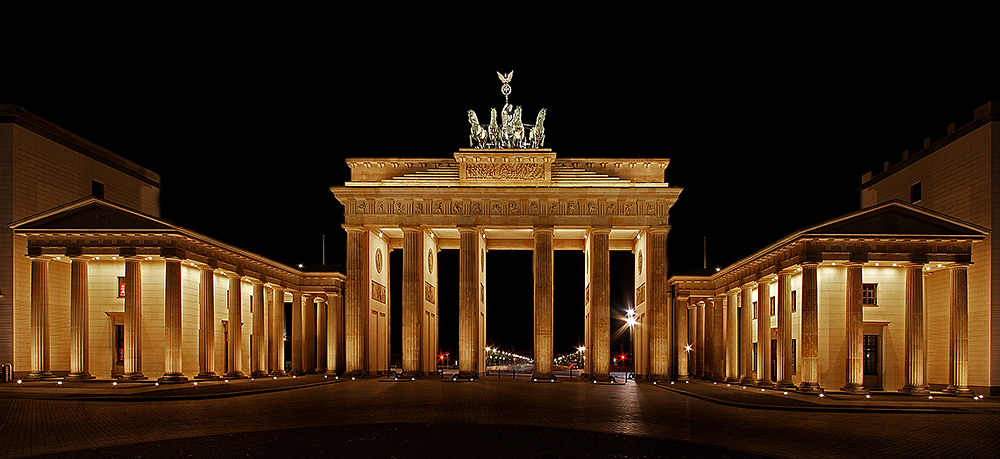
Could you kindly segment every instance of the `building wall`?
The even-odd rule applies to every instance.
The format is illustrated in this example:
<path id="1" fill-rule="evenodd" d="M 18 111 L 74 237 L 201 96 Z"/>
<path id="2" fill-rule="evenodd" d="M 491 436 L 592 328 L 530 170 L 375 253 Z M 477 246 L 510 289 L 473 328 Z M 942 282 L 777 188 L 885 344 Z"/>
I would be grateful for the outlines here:
<path id="1" fill-rule="evenodd" d="M 649 367 L 648 354 L 650 324 L 646 324 L 646 319 L 649 290 L 647 281 L 648 277 L 648 252 L 646 248 L 647 231 L 640 231 L 633 248 L 634 270 L 633 301 L 636 317 L 636 324 L 633 328 L 635 371 L 637 378 L 649 374 Z M 640 287 L 643 292 L 642 298 L 637 297 Z M 722 307 L 722 304 L 717 304 L 716 307 Z"/>
<path id="2" fill-rule="evenodd" d="M 430 232 L 426 231 L 423 234 L 423 248 L 425 253 L 421 253 L 421 263 L 423 267 L 423 277 L 425 284 L 422 288 L 423 306 L 421 349 L 423 356 L 423 372 L 436 372 L 437 366 L 437 354 L 439 350 L 438 341 L 438 301 L 439 297 L 438 282 L 438 250 L 437 242 Z M 429 285 L 431 292 L 427 291 Z"/>
<path id="3" fill-rule="evenodd" d="M 867 207 L 895 199 L 910 202 L 910 185 L 921 182 L 921 200 L 914 204 L 991 229 L 998 226 L 1000 199 L 994 198 L 1000 191 L 1000 163 L 993 161 L 993 152 L 1000 152 L 1000 123 L 995 122 L 985 124 L 861 191 L 862 206 Z M 969 329 L 969 384 L 975 386 L 1000 386 L 1000 352 L 1000 289 L 993 289 L 992 285 L 1000 285 L 1000 256 L 993 256 L 1000 249 L 1000 245 L 993 244 L 991 234 L 985 240 L 973 243 L 972 264 L 968 271 Z M 938 376 L 941 351 L 947 353 L 948 347 L 940 348 L 942 341 L 928 343 L 928 376 L 930 384 L 947 383 L 947 372 L 943 379 Z M 930 327 L 939 327 L 949 318 L 940 315 L 940 309 L 928 308 Z M 928 329 L 928 337 L 935 336 Z"/>
<path id="4" fill-rule="evenodd" d="M 389 326 L 390 322 L 389 313 L 389 260 L 388 246 L 385 240 L 376 233 L 369 231 L 369 285 L 365 287 L 368 291 L 368 302 L 369 306 L 365 320 L 367 324 L 366 329 L 368 340 L 368 371 L 373 375 L 388 368 Z M 375 281 L 383 287 L 384 296 L 380 298 L 374 298 L 373 289 Z M 375 260 L 377 256 L 381 259 L 380 263 Z"/>

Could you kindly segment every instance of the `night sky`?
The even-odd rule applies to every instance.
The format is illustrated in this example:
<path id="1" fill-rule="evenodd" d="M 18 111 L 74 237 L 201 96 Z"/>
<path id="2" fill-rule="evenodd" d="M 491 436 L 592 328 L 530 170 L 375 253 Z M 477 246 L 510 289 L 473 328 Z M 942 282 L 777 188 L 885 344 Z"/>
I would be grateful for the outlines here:
<path id="1" fill-rule="evenodd" d="M 526 123 L 546 106 L 546 145 L 562 157 L 671 158 L 666 181 L 684 190 L 670 214 L 669 261 L 672 275 L 701 269 L 706 239 L 708 268 L 728 265 L 797 230 L 858 209 L 860 176 L 887 161 L 899 162 L 902 150 L 919 151 L 924 137 L 941 138 L 950 123 L 966 124 L 980 105 L 1000 98 L 995 80 L 979 62 L 914 39 L 881 43 L 861 39 L 845 40 L 838 29 L 799 32 L 794 41 L 775 31 L 729 31 L 711 46 L 672 32 L 610 33 L 585 38 L 525 33 L 513 48 L 454 39 L 426 40 L 398 29 L 357 33 L 307 25 L 275 29 L 247 27 L 223 33 L 197 28 L 124 37 L 112 29 L 65 35 L 44 50 L 25 45 L 12 52 L 12 66 L 0 76 L 0 103 L 14 103 L 161 175 L 161 216 L 165 220 L 289 265 L 321 263 L 321 236 L 326 234 L 327 264 L 344 264 L 343 209 L 328 190 L 350 178 L 344 157 L 445 158 L 468 144 L 467 108 L 487 122 L 490 108 L 504 105 L 496 72 L 513 70 L 511 103 L 522 106 Z M 532 252 L 494 251 L 488 255 L 488 342 L 525 353 L 531 352 Z M 583 253 L 556 252 L 556 355 L 570 352 L 583 341 Z M 441 350 L 457 350 L 457 250 L 440 252 Z M 631 253 L 612 252 L 612 315 L 620 314 L 631 301 Z M 398 317 L 399 275 L 395 275 L 393 312 Z M 398 274 L 401 251 L 392 252 L 390 262 Z M 628 345 L 614 340 L 612 350 Z"/>

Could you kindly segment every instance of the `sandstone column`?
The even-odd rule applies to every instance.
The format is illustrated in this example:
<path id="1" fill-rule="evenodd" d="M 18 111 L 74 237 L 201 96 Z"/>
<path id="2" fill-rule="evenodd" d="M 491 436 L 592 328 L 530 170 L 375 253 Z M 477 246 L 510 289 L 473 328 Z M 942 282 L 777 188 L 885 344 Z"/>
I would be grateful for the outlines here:
<path id="1" fill-rule="evenodd" d="M 753 303 L 752 292 L 753 284 L 749 283 L 741 286 L 741 300 L 742 302 L 740 324 L 742 331 L 740 338 L 740 384 L 747 385 L 753 384 L 753 357 L 752 332 Z"/>
<path id="2" fill-rule="evenodd" d="M 668 229 L 662 228 L 652 228 L 647 231 L 647 262 L 648 266 L 647 287 L 647 313 L 651 319 L 651 326 L 652 330 L 647 332 L 649 339 L 650 380 L 656 381 L 666 380 L 670 378 L 671 354 L 670 333 L 670 314 L 672 306 L 667 280 L 667 254 L 666 250 Z M 647 323 L 639 326 L 651 327 Z"/>
<path id="3" fill-rule="evenodd" d="M 271 348 L 272 352 L 270 353 L 271 363 L 271 376 L 284 376 L 285 358 L 285 343 L 284 290 L 276 285 L 273 289 L 273 294 L 270 326 Z"/>
<path id="4" fill-rule="evenodd" d="M 846 380 L 845 385 L 841 390 L 847 392 L 868 393 L 863 384 L 863 338 L 862 269 L 861 263 L 847 263 L 846 296 L 846 338 L 845 342 L 847 351 L 846 366 Z"/>
<path id="5" fill-rule="evenodd" d="M 706 317 L 706 306 L 703 300 L 694 304 L 690 311 L 694 320 L 690 327 L 694 333 L 695 353 L 695 378 L 701 379 L 705 379 L 706 349 L 706 341 L 705 337 L 706 331 L 705 323 Z"/>
<path id="6" fill-rule="evenodd" d="M 476 227 L 459 227 L 460 237 L 460 268 L 459 291 L 459 371 L 458 378 L 478 378 L 479 354 L 478 344 L 479 312 L 479 288 L 478 241 L 479 233 Z"/>
<path id="7" fill-rule="evenodd" d="M 159 378 L 159 382 L 184 382 L 189 379 L 183 375 L 182 366 L 182 312 L 181 289 L 181 260 L 174 258 L 166 258 L 165 263 L 164 290 L 164 374 Z"/>
<path id="8" fill-rule="evenodd" d="M 770 300 L 769 279 L 759 279 L 757 286 L 757 376 L 755 384 L 759 386 L 769 387 L 773 384 L 771 380 L 770 369 Z"/>
<path id="9" fill-rule="evenodd" d="M 200 306 L 199 315 L 199 373 L 195 379 L 219 379 L 215 372 L 214 330 L 215 325 L 214 312 L 214 286 L 215 282 L 214 269 L 209 266 L 202 266 L 200 270 L 199 299 Z"/>
<path id="10" fill-rule="evenodd" d="M 592 363 L 591 378 L 600 381 L 610 381 L 610 291 L 609 242 L 610 228 L 592 228 L 589 234 L 591 249 L 591 321 L 590 328 L 592 349 L 588 349 Z"/>
<path id="11" fill-rule="evenodd" d="M 142 372 L 142 348 L 141 333 L 142 315 L 141 284 L 141 258 L 132 256 L 125 259 L 125 312 L 124 317 L 125 343 L 125 350 L 124 373 L 121 379 L 131 380 L 146 379 Z"/>
<path id="12" fill-rule="evenodd" d="M 326 374 L 334 376 L 338 374 L 339 364 L 343 352 L 342 348 L 341 321 L 343 310 L 341 299 L 341 289 L 336 287 L 333 291 L 328 291 L 327 314 L 327 355 Z"/>
<path id="13" fill-rule="evenodd" d="M 738 356 L 739 356 L 740 343 L 738 337 L 738 328 L 740 324 L 738 316 L 738 290 L 730 290 L 728 294 L 726 312 L 727 319 L 726 324 L 725 352 L 726 366 L 726 382 L 731 383 L 738 383 L 740 380 Z"/>
<path id="14" fill-rule="evenodd" d="M 32 339 L 31 346 L 31 370 L 26 379 L 33 380 L 53 377 L 50 368 L 50 352 L 49 297 L 48 258 L 31 258 L 31 311 L 30 322 Z"/>
<path id="15" fill-rule="evenodd" d="M 553 327 L 553 304 L 554 298 L 553 287 L 554 271 L 553 252 L 553 231 L 552 227 L 540 228 L 536 227 L 533 232 L 534 240 L 533 262 L 534 284 L 534 350 L 535 370 L 533 378 L 542 379 L 554 379 L 552 368 L 554 354 Z"/>
<path id="16" fill-rule="evenodd" d="M 328 317 L 327 319 L 328 309 L 327 298 L 323 295 L 317 295 L 316 312 L 317 312 L 316 325 L 316 373 L 321 374 L 327 374 L 328 335 Z"/>
<path id="17" fill-rule="evenodd" d="M 818 351 L 818 283 L 817 272 L 818 264 L 813 262 L 800 264 L 802 271 L 801 306 L 800 314 L 801 326 L 801 362 L 799 374 L 801 379 L 798 389 L 801 392 L 823 392 L 819 382 Z"/>
<path id="18" fill-rule="evenodd" d="M 924 334 L 924 307 L 922 277 L 922 263 L 907 263 L 905 267 L 905 369 L 906 384 L 898 391 L 918 395 L 925 395 L 929 393 L 929 387 L 926 381 L 926 340 Z"/>
<path id="19" fill-rule="evenodd" d="M 300 375 L 304 374 L 303 369 L 303 309 L 302 304 L 304 295 L 300 292 L 292 292 L 292 307 L 291 311 L 292 317 L 291 345 L 292 360 L 291 375 Z"/>
<path id="20" fill-rule="evenodd" d="M 403 227 L 402 291 L 402 355 L 403 375 L 409 377 L 422 376 L 421 353 L 421 326 L 423 311 L 423 266 L 422 262 L 423 233 L 421 229 L 416 227 Z"/>
<path id="21" fill-rule="evenodd" d="M 791 279 L 792 271 L 787 269 L 779 272 L 778 276 L 777 309 L 777 347 L 776 384 L 779 388 L 786 389 L 794 388 L 792 381 L 792 296 Z"/>
<path id="22" fill-rule="evenodd" d="M 316 374 L 316 313 L 315 296 L 311 294 L 303 294 L 302 315 L 302 350 L 303 372 L 307 374 Z"/>
<path id="23" fill-rule="evenodd" d="M 74 257 L 71 260 L 71 315 L 70 319 L 71 335 L 71 372 L 66 379 L 89 379 L 94 377 L 89 373 L 89 287 L 88 258 Z"/>
<path id="24" fill-rule="evenodd" d="M 243 371 L 242 344 L 242 310 L 241 276 L 235 273 L 226 273 L 229 281 L 228 303 L 229 307 L 228 322 L 228 366 L 229 370 L 225 376 L 230 379 L 246 377 Z"/>
<path id="25" fill-rule="evenodd" d="M 955 393 L 970 393 L 968 382 L 968 300 L 967 264 L 955 264 L 949 267 L 951 285 L 950 294 L 950 361 L 949 384 L 944 391 Z"/>
<path id="26" fill-rule="evenodd" d="M 689 379 L 689 358 L 692 347 L 689 340 L 688 329 L 688 306 L 689 298 L 685 296 L 676 295 L 674 303 L 675 313 L 675 322 L 676 328 L 675 332 L 677 355 L 677 381 L 685 381 Z"/>
<path id="27" fill-rule="evenodd" d="M 724 307 L 725 295 L 719 295 L 714 298 L 712 310 L 711 343 L 711 380 L 718 382 L 723 382 L 726 378 L 726 366 L 724 340 Z"/>
<path id="28" fill-rule="evenodd" d="M 265 330 L 265 306 L 267 302 L 264 292 L 264 284 L 258 280 L 252 280 L 253 290 L 251 304 L 253 309 L 252 314 L 253 325 L 252 334 L 252 345 L 251 353 L 253 357 L 253 363 L 251 376 L 256 377 L 262 377 L 267 375 L 266 367 L 267 357 L 266 347 L 267 337 Z"/>
<path id="29" fill-rule="evenodd" d="M 345 374 L 352 376 L 362 376 L 366 374 L 365 359 L 365 339 L 364 321 L 367 310 L 368 287 L 367 283 L 368 237 L 367 231 L 363 227 L 343 225 L 347 233 L 346 253 L 347 277 L 344 309 L 345 359 Z"/>

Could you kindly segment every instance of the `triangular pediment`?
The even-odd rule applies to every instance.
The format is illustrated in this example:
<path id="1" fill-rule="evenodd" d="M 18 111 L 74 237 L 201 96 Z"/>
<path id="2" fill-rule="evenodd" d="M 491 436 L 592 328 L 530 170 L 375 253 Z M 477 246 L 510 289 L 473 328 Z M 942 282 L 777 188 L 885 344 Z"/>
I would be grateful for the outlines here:
<path id="1" fill-rule="evenodd" d="M 855 235 L 860 236 L 890 235 L 895 236 L 936 236 L 961 237 L 965 236 L 977 238 L 985 236 L 986 230 L 975 225 L 899 201 L 891 201 L 841 218 L 818 226 L 804 232 L 805 236 L 816 236 L 820 235 L 850 237 Z"/>
<path id="2" fill-rule="evenodd" d="M 174 229 L 172 226 L 154 218 L 96 198 L 87 198 L 42 213 L 14 223 L 11 227 L 17 231 L 112 231 L 116 230 L 139 231 L 158 231 Z"/>

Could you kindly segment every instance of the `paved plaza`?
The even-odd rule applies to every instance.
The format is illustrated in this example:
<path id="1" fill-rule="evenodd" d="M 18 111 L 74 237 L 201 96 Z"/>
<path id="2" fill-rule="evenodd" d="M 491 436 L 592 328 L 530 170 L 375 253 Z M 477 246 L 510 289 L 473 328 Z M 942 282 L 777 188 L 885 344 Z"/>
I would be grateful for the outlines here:
<path id="1" fill-rule="evenodd" d="M 934 399 L 876 393 L 869 399 L 832 393 L 823 398 L 700 382 L 659 386 L 641 382 L 609 385 L 562 379 L 555 383 L 534 383 L 505 376 L 470 382 L 430 377 L 414 381 L 389 381 L 384 379 L 340 380 L 318 376 L 159 386 L 149 383 L 112 386 L 110 381 L 88 382 L 0 384 L 0 454 L 4 457 L 202 457 L 273 456 L 322 457 L 336 454 L 348 457 L 501 457 L 550 455 L 596 457 L 1000 457 L 1000 400 L 947 397 L 936 394 Z"/>

